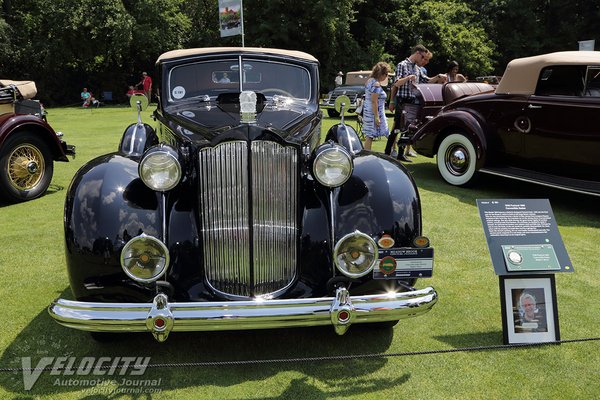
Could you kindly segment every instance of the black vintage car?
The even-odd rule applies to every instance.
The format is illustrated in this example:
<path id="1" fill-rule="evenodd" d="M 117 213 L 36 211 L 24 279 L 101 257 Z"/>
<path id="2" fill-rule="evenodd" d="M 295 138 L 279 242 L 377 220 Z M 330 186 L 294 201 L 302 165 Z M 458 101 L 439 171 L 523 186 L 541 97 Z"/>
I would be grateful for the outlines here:
<path id="1" fill-rule="evenodd" d="M 326 110 L 329 117 L 335 118 L 341 116 L 335 107 L 336 100 L 342 96 L 347 96 L 350 102 L 347 106 L 346 111 L 353 113 L 355 112 L 360 113 L 361 107 L 364 100 L 365 92 L 365 85 L 370 76 L 371 71 L 353 71 L 346 74 L 346 80 L 344 84 L 337 87 L 326 95 L 320 104 L 321 109 Z M 388 81 L 384 86 L 387 94 L 386 102 L 389 103 L 391 86 L 388 82 L 393 82 L 394 74 L 390 73 Z"/>
<path id="2" fill-rule="evenodd" d="M 426 313 L 438 300 L 434 288 L 414 289 L 416 278 L 432 276 L 433 250 L 422 233 L 420 198 L 414 181 L 402 165 L 383 155 L 364 151 L 355 131 L 342 123 L 332 127 L 321 144 L 321 112 L 318 106 L 318 61 L 307 53 L 261 48 L 210 48 L 171 51 L 158 58 L 159 96 L 155 128 L 140 122 L 127 127 L 117 151 L 90 161 L 74 176 L 65 204 L 65 231 L 67 267 L 75 300 L 57 299 L 48 309 L 53 318 L 65 326 L 95 332 L 150 331 L 161 342 L 173 331 L 202 331 L 331 325 L 341 335 L 354 323 L 393 325 L 400 319 Z"/>
<path id="3" fill-rule="evenodd" d="M 600 92 L 600 53 L 591 51 L 574 51 L 547 54 L 513 60 L 509 64 L 495 92 L 462 98 L 446 106 L 416 133 L 413 139 L 415 149 L 422 155 L 436 157 L 438 169 L 444 180 L 453 185 L 460 186 L 471 184 L 479 174 L 490 174 L 587 194 L 600 195 Z M 460 90 L 463 84 L 457 83 L 448 88 Z"/>
<path id="4" fill-rule="evenodd" d="M 53 174 L 53 161 L 68 161 L 67 155 L 75 156 L 75 147 L 67 144 L 59 137 L 63 134 L 55 132 L 47 122 L 45 112 L 40 102 L 33 99 L 37 92 L 35 83 L 31 81 L 0 80 L 0 201 L 14 203 L 34 199 L 43 195 L 50 185 Z"/>

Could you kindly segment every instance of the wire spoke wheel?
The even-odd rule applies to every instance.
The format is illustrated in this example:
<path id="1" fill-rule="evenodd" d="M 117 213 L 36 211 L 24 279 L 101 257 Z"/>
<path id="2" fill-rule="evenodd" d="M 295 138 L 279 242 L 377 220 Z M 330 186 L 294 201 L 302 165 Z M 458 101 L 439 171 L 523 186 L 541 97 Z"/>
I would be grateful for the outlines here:
<path id="1" fill-rule="evenodd" d="M 31 190 L 39 184 L 45 172 L 45 160 L 40 150 L 30 143 L 26 143 L 15 148 L 9 156 L 8 165 L 8 177 L 9 181 L 15 189 L 23 191 Z"/>
<path id="2" fill-rule="evenodd" d="M 5 201 L 12 203 L 34 199 L 44 194 L 49 186 L 53 175 L 53 159 L 51 150 L 48 143 L 37 133 L 25 131 L 19 131 L 11 134 L 0 148 L 0 197 Z"/>

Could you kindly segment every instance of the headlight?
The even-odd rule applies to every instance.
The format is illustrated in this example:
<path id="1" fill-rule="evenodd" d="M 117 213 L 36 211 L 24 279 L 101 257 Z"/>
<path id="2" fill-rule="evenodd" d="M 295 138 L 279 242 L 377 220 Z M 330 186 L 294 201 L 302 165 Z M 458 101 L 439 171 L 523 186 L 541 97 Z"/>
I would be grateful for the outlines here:
<path id="1" fill-rule="evenodd" d="M 173 148 L 164 145 L 160 145 L 149 150 L 139 164 L 139 175 L 143 182 L 150 188 L 157 191 L 167 191 L 172 189 L 180 182 L 182 171 L 176 152 Z"/>
<path id="2" fill-rule="evenodd" d="M 313 165 L 313 173 L 318 182 L 325 186 L 332 187 L 340 186 L 348 180 L 352 173 L 353 169 L 353 163 L 350 155 L 342 146 L 331 144 L 325 144 L 317 150 Z"/>
<path id="3" fill-rule="evenodd" d="M 139 282 L 152 282 L 158 279 L 165 273 L 169 263 L 169 255 L 167 247 L 159 240 L 151 236 L 142 233 L 141 235 L 133 238 L 125 245 L 121 253 L 121 265 L 125 273 L 131 278 Z"/>
<path id="4" fill-rule="evenodd" d="M 378 251 L 377 246 L 374 240 L 366 234 L 357 231 L 343 237 L 342 239 L 338 241 L 334 249 L 334 260 L 337 267 L 344 275 L 354 278 L 361 277 L 371 272 L 378 259 Z"/>

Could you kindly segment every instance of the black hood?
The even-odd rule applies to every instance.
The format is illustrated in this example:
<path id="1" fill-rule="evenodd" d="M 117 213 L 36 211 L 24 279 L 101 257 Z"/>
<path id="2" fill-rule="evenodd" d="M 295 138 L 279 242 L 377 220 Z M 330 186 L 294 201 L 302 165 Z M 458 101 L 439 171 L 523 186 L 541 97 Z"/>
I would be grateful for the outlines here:
<path id="1" fill-rule="evenodd" d="M 241 125 L 239 107 L 239 102 L 228 99 L 218 99 L 214 101 L 200 101 L 196 100 L 165 107 L 162 117 L 164 122 L 172 131 L 185 136 L 191 141 L 212 141 L 216 137 Z M 315 119 L 317 106 L 308 103 L 287 98 L 282 98 L 275 101 L 271 100 L 258 101 L 256 122 L 251 125 L 274 132 L 284 139 L 296 135 L 300 129 L 312 124 L 307 119 Z"/>

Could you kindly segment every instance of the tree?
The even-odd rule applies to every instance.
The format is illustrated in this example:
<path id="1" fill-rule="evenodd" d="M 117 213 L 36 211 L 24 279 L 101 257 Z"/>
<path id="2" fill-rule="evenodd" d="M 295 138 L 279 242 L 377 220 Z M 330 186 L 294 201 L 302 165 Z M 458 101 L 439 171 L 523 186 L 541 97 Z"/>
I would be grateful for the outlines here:
<path id="1" fill-rule="evenodd" d="M 127 14 L 120 1 L 114 0 L 23 0 L 17 3 L 12 3 L 11 12 L 8 18 L 14 33 L 10 60 L 6 61 L 8 73 L 15 79 L 32 79 L 37 82 L 39 93 L 49 100 L 71 98 L 79 99 L 78 94 L 82 86 L 90 86 L 99 90 L 99 83 L 108 76 L 108 71 L 113 71 L 121 66 L 132 40 L 131 31 L 133 20 Z"/>
<path id="2" fill-rule="evenodd" d="M 442 1 L 434 0 L 421 1 L 409 5 L 409 21 L 408 26 L 411 31 L 416 33 L 415 42 L 421 42 L 435 53 L 430 68 L 440 72 L 444 72 L 449 61 L 454 60 L 458 61 L 464 74 L 474 77 L 478 75 L 488 75 L 492 73 L 494 68 L 492 60 L 495 48 L 479 19 L 478 13 L 470 8 L 468 4 L 457 0 Z"/>
<path id="3" fill-rule="evenodd" d="M 134 22 L 131 33 L 132 39 L 129 54 L 129 60 L 126 66 L 131 72 L 151 69 L 159 55 L 166 51 L 186 47 L 190 37 L 191 24 L 190 17 L 183 12 L 185 1 L 181 0 L 122 0 L 125 8 Z"/>
<path id="4" fill-rule="evenodd" d="M 190 20 L 193 27 L 190 31 L 190 35 L 187 47 L 201 47 L 214 46 L 220 42 L 220 35 L 218 22 L 219 18 L 218 13 L 218 0 L 197 0 L 183 3 L 183 11 Z"/>
<path id="5" fill-rule="evenodd" d="M 395 64 L 405 58 L 415 44 L 422 43 L 435 53 L 428 70 L 443 73 L 449 60 L 456 59 L 470 77 L 502 72 L 510 59 L 554 51 L 577 49 L 577 40 L 598 39 L 597 21 L 600 17 L 600 3 L 587 0 L 532 0 L 528 2 L 513 0 L 343 0 L 244 0 L 245 45 L 304 50 L 320 60 L 322 92 L 331 87 L 336 72 L 370 68 L 379 60 Z M 44 99 L 67 103 L 77 101 L 81 87 L 86 85 L 97 93 L 103 89 L 123 93 L 129 76 L 139 77 L 141 70 L 150 72 L 158 55 L 174 48 L 241 45 L 240 36 L 220 38 L 218 20 L 218 0 L 2 0 L 3 15 L 0 19 L 0 65 L 3 75 L 15 79 L 35 79 Z"/>
<path id="6" fill-rule="evenodd" d="M 514 0 L 475 0 L 473 6 L 480 16 L 484 27 L 497 45 L 498 52 L 493 55 L 501 74 L 507 64 L 511 59 L 558 51 L 578 50 L 578 40 L 600 39 L 597 22 L 600 18 L 600 3 L 596 1 L 582 0 L 533 0 L 526 2 Z"/>
<path id="7" fill-rule="evenodd" d="M 354 20 L 356 12 L 355 6 L 364 0 L 342 0 L 338 1 L 324 0 L 284 0 L 280 1 L 258 0 L 246 0 L 244 4 L 244 13 L 246 36 L 246 46 L 277 47 L 308 52 L 314 56 L 320 61 L 321 68 L 321 87 L 326 88 L 332 85 L 336 73 L 342 66 L 347 65 L 355 53 L 357 46 L 350 34 L 350 25 Z"/>

